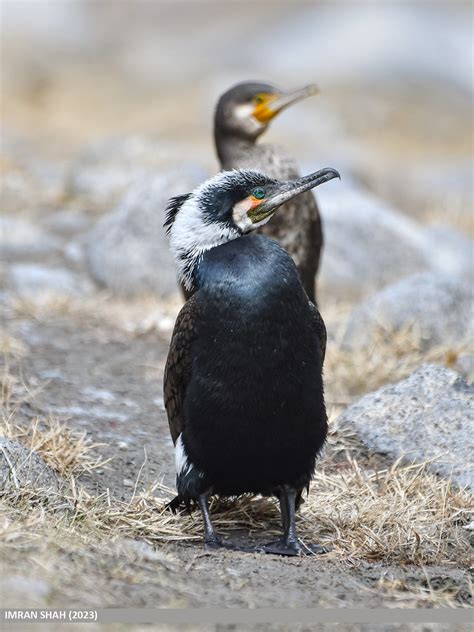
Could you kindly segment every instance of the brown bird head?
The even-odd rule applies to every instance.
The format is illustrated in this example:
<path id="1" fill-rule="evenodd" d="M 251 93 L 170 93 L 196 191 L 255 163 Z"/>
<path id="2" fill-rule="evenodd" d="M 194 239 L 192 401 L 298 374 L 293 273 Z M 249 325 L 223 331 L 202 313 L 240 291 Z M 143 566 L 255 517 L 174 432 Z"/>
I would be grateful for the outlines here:
<path id="1" fill-rule="evenodd" d="M 289 106 L 305 98 L 318 93 L 318 89 L 313 83 L 300 89 L 290 92 L 285 92 L 270 84 L 255 82 L 244 82 L 236 85 L 223 94 L 218 101 L 215 113 L 215 136 L 231 136 L 254 140 L 266 129 L 273 118 Z"/>

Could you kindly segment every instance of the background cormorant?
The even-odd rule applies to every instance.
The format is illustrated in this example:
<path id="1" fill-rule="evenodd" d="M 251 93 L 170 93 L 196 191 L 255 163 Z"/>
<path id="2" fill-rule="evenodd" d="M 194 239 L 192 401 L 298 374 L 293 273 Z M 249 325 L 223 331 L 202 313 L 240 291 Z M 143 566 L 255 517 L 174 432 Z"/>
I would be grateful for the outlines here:
<path id="1" fill-rule="evenodd" d="M 268 144 L 257 144 L 257 140 L 266 129 L 273 118 L 287 107 L 318 92 L 316 86 L 309 85 L 297 91 L 286 93 L 269 84 L 256 82 L 245 82 L 232 87 L 220 97 L 215 111 L 214 128 L 216 150 L 222 169 L 254 169 L 278 180 L 289 180 L 299 177 L 299 170 L 294 160 L 282 147 Z M 318 270 L 323 242 L 321 219 L 313 193 L 309 191 L 285 204 L 284 210 L 270 223 L 261 229 L 262 233 L 277 239 L 292 257 L 296 264 L 309 299 L 315 302 L 315 281 Z"/>

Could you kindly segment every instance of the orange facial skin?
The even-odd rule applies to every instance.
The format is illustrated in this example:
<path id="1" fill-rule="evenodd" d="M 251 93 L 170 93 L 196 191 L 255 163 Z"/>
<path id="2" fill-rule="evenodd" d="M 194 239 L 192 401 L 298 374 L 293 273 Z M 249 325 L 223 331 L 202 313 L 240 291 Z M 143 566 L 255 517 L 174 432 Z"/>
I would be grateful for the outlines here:
<path id="1" fill-rule="evenodd" d="M 277 110 L 273 110 L 269 105 L 278 98 L 276 94 L 262 94 L 257 97 L 263 101 L 257 103 L 253 112 L 253 115 L 255 119 L 264 124 L 268 123 L 278 112 Z"/>
<path id="2" fill-rule="evenodd" d="M 261 204 L 265 199 L 266 198 L 260 199 L 255 198 L 253 195 L 246 198 L 249 200 L 250 204 L 250 208 L 255 208 Z"/>

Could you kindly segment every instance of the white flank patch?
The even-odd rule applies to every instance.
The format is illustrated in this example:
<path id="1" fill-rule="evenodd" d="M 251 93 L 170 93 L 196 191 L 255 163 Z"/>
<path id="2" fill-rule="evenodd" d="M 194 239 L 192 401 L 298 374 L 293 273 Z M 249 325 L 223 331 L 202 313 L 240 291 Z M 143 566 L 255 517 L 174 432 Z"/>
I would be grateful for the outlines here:
<path id="1" fill-rule="evenodd" d="M 189 471 L 192 466 L 190 465 L 184 446 L 182 439 L 182 434 L 178 438 L 175 448 L 175 463 L 176 473 L 179 475 L 186 475 Z"/>

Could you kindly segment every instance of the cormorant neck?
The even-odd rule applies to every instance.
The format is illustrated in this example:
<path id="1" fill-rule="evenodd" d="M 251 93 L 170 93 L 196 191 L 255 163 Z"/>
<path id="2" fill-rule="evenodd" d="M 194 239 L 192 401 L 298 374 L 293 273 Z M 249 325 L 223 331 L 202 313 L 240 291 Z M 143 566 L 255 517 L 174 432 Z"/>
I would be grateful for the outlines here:
<path id="1" fill-rule="evenodd" d="M 224 224 L 205 222 L 199 204 L 199 200 L 192 196 L 183 203 L 182 210 L 178 213 L 170 231 L 170 248 L 176 262 L 179 280 L 187 290 L 191 290 L 194 283 L 195 271 L 201 260 L 204 253 L 209 250 L 239 237 L 241 233 L 237 228 Z"/>
<path id="2" fill-rule="evenodd" d="M 229 168 L 237 162 L 234 159 L 235 156 L 239 157 L 251 150 L 255 145 L 258 137 L 254 138 L 237 134 L 233 134 L 223 131 L 217 127 L 214 131 L 215 143 L 217 155 L 221 165 L 224 168 Z"/>

